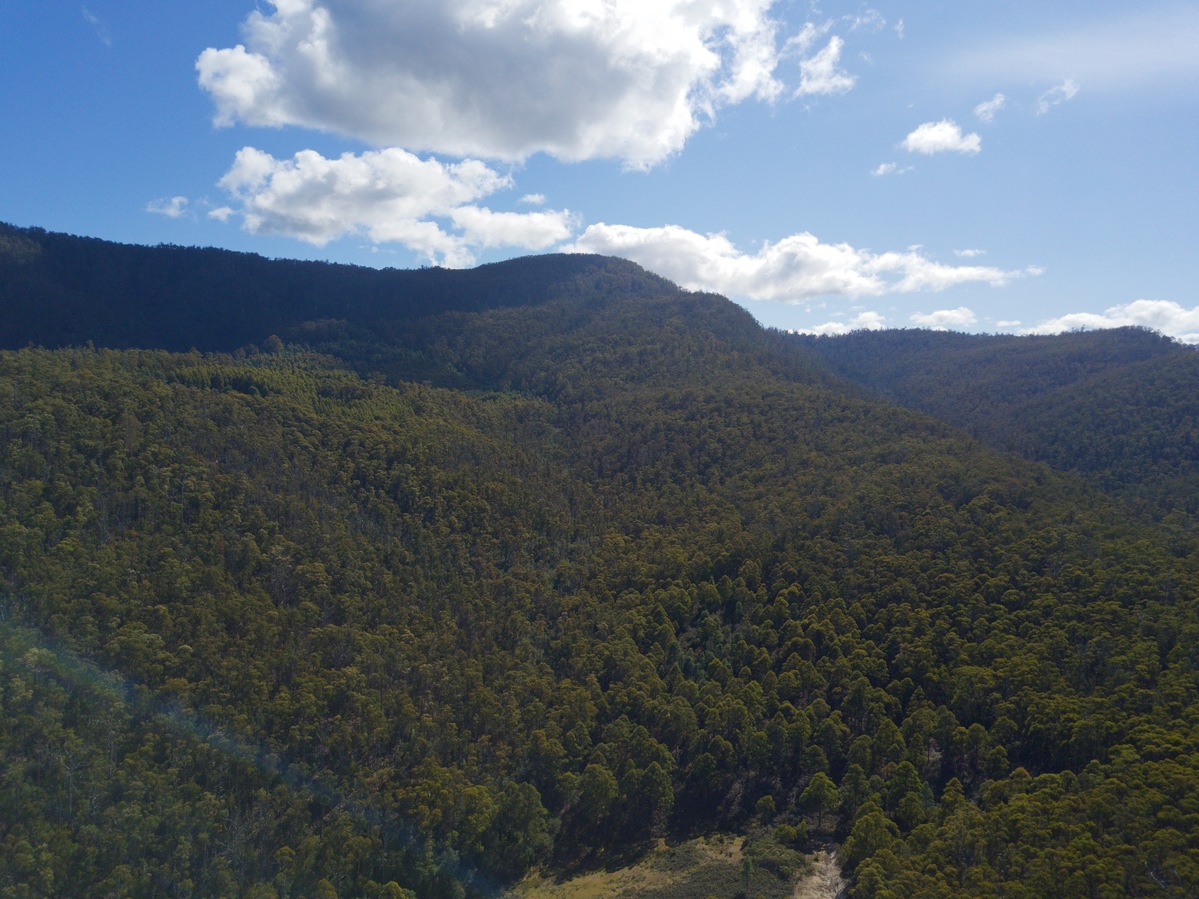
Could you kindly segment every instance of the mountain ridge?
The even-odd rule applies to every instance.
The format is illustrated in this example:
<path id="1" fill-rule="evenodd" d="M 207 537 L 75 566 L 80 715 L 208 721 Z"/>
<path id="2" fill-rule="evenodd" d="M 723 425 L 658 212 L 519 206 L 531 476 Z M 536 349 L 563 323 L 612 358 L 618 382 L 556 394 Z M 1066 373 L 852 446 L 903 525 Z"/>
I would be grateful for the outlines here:
<path id="1" fill-rule="evenodd" d="M 572 280 L 609 271 L 626 288 L 650 295 L 679 289 L 626 260 L 583 254 L 533 256 L 483 265 L 473 269 L 378 269 L 334 263 L 268 259 L 255 254 L 210 248 L 130 245 L 0 224 L 0 264 L 5 270 L 0 297 L 0 342 L 9 349 L 32 343 L 53 347 L 87 343 L 122 348 L 196 349 L 229 352 L 310 320 L 345 319 L 364 326 L 382 320 L 409 320 L 436 313 L 536 304 L 570 293 Z"/>

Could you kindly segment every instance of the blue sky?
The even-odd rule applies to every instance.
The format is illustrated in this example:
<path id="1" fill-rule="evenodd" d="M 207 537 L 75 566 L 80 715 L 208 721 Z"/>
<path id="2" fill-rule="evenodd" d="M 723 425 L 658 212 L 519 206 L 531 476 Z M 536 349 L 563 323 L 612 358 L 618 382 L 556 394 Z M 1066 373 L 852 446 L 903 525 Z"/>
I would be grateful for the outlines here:
<path id="1" fill-rule="evenodd" d="M 198 245 L 377 266 L 468 265 L 563 248 L 625 256 L 683 285 L 729 295 L 770 326 L 832 334 L 854 328 L 926 326 L 1013 334 L 1139 323 L 1199 344 L 1199 302 L 1194 262 L 1199 241 L 1199 3 L 1013 2 L 945 2 L 854 4 L 743 0 L 217 0 L 196 4 L 106 0 L 7 0 L 0 15 L 0 220 L 126 242 Z"/>

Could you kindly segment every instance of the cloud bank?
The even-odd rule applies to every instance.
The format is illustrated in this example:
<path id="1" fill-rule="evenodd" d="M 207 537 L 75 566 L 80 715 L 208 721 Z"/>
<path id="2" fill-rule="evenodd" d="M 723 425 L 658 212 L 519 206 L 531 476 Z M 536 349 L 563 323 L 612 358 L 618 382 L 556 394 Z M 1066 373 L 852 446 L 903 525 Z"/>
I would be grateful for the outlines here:
<path id="1" fill-rule="evenodd" d="M 779 40 L 779 22 L 769 13 L 776 0 L 611 0 L 603 3 L 574 0 L 404 0 L 271 0 L 272 10 L 252 12 L 243 25 L 244 45 L 206 49 L 196 61 L 200 84 L 215 100 L 217 124 L 298 125 L 353 136 L 371 144 L 460 157 L 518 160 L 541 151 L 568 162 L 599 157 L 622 159 L 629 166 L 645 169 L 677 152 L 720 106 L 755 98 L 770 102 L 786 92 L 775 72 L 785 55 L 799 55 L 800 94 L 836 93 L 852 87 L 852 78 L 840 70 L 841 39 L 806 30 L 792 40 Z"/>
<path id="2" fill-rule="evenodd" d="M 999 286 L 1024 275 L 1037 274 L 1036 270 L 1010 271 L 975 265 L 955 266 L 938 263 L 914 251 L 874 253 L 844 244 L 825 244 L 808 232 L 795 234 L 774 243 L 765 243 L 758 252 L 750 254 L 740 251 L 721 234 L 702 235 L 678 226 L 643 228 L 619 225 L 597 224 L 589 227 L 567 250 L 625 257 L 690 289 L 712 291 L 733 297 L 798 303 L 823 295 L 868 296 L 924 290 L 938 291 L 966 282 L 981 282 Z"/>
<path id="3" fill-rule="evenodd" d="M 977 317 L 974 312 L 965 306 L 961 306 L 954 309 L 939 310 L 931 313 L 915 313 L 910 316 L 910 320 L 916 324 L 937 330 L 944 330 L 952 328 L 962 328 L 971 326 L 977 323 Z"/>
<path id="4" fill-rule="evenodd" d="M 1074 313 L 1048 320 L 1021 332 L 1025 334 L 1054 334 L 1077 329 L 1101 329 L 1128 326 L 1138 326 L 1153 329 L 1188 344 L 1199 344 L 1199 307 L 1188 309 L 1173 301 L 1140 299 L 1131 303 L 1113 306 L 1101 313 Z"/>
<path id="5" fill-rule="evenodd" d="M 886 328 L 886 318 L 876 311 L 866 311 L 858 314 L 846 322 L 838 321 L 831 321 L 811 328 L 795 329 L 793 333 L 817 336 L 838 336 L 861 330 L 882 330 Z"/>
<path id="6" fill-rule="evenodd" d="M 511 186 L 510 178 L 473 159 L 449 165 L 395 148 L 330 159 L 308 149 L 289 159 L 277 159 L 261 150 L 247 147 L 238 152 L 233 165 L 219 183 L 237 201 L 244 228 L 252 233 L 289 235 L 319 246 L 348 234 L 362 234 L 374 242 L 398 242 L 425 255 L 430 261 L 451 266 L 474 264 L 473 248 L 503 246 L 540 250 L 567 239 L 575 228 L 569 211 L 497 212 L 477 205 L 478 200 Z M 227 219 L 231 210 L 223 208 L 219 212 Z"/>

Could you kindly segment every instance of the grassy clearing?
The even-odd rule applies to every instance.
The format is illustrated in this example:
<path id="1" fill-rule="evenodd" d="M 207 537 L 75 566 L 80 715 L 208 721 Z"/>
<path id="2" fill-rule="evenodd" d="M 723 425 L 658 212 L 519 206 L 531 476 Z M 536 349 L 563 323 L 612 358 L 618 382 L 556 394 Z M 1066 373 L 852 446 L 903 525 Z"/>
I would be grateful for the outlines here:
<path id="1" fill-rule="evenodd" d="M 535 872 L 513 888 L 509 895 L 515 899 L 691 899 L 752 897 L 756 899 L 784 899 L 793 895 L 797 882 L 812 870 L 808 856 L 777 842 L 772 831 L 762 831 L 746 837 L 712 836 L 671 845 L 661 842 L 633 865 L 610 870 L 598 870 L 560 879 L 545 872 Z"/>

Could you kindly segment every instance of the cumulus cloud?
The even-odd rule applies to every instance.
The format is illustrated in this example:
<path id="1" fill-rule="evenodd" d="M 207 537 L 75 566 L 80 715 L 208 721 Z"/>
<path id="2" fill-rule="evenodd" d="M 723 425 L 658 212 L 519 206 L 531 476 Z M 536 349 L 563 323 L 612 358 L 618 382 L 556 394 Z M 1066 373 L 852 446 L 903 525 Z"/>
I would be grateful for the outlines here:
<path id="1" fill-rule="evenodd" d="M 208 48 L 196 60 L 199 83 L 215 100 L 217 124 L 300 125 L 353 136 L 373 144 L 451 155 L 517 160 L 542 151 L 567 161 L 599 157 L 620 158 L 632 167 L 648 167 L 670 156 L 723 105 L 753 98 L 770 101 L 786 93 L 775 71 L 791 44 L 779 39 L 780 24 L 770 11 L 776 0 L 612 0 L 603 3 L 574 0 L 404 0 L 271 0 L 271 10 L 252 12 L 243 25 L 244 43 L 226 49 Z M 830 93 L 848 89 L 853 79 L 838 68 L 841 40 L 833 36 L 824 47 L 801 58 L 800 93 Z"/>
<path id="2" fill-rule="evenodd" d="M 992 123 L 998 111 L 1004 107 L 1006 103 L 1006 99 L 1004 93 L 996 93 L 991 99 L 980 103 L 974 108 L 974 113 L 979 120 L 985 123 Z"/>
<path id="3" fill-rule="evenodd" d="M 882 314 L 876 311 L 866 311 L 858 314 L 848 321 L 832 321 L 806 329 L 795 329 L 792 333 L 820 336 L 837 336 L 861 330 L 883 330 L 886 326 L 886 319 Z"/>
<path id="4" fill-rule="evenodd" d="M 457 267 L 474 263 L 474 247 L 512 246 L 527 249 L 542 249 L 567 239 L 573 232 L 573 218 L 568 211 L 540 211 L 522 214 L 497 212 L 477 205 L 476 201 L 511 186 L 510 178 L 473 159 L 448 165 L 433 159 L 422 159 L 401 149 L 390 149 L 329 159 L 312 150 L 301 151 L 290 159 L 280 159 L 248 146 L 239 151 L 232 166 L 219 183 L 238 203 L 244 228 L 253 233 L 289 235 L 319 246 L 349 234 L 363 234 L 376 243 L 397 242 L 439 263 Z"/>
<path id="5" fill-rule="evenodd" d="M 977 154 L 981 149 L 981 139 L 977 133 L 963 134 L 959 125 L 951 120 L 945 119 L 938 122 L 924 123 L 907 135 L 901 145 L 907 151 L 929 155 L 945 152 L 956 152 L 968 155 Z"/>
<path id="6" fill-rule="evenodd" d="M 521 213 L 498 212 L 472 205 L 467 205 L 451 210 L 449 217 L 453 224 L 463 232 L 463 239 L 468 245 L 488 247 L 510 246 L 532 249 L 544 249 L 562 241 L 572 235 L 572 216 L 567 212 L 554 211 Z"/>
<path id="7" fill-rule="evenodd" d="M 977 318 L 973 311 L 963 305 L 954 309 L 939 310 L 929 313 L 915 313 L 910 316 L 910 320 L 919 325 L 939 330 L 971 326 L 977 323 Z"/>
<path id="8" fill-rule="evenodd" d="M 754 254 L 740 252 L 724 234 L 702 235 L 675 225 L 648 229 L 619 225 L 597 224 L 589 227 L 567 250 L 615 255 L 628 258 L 690 289 L 707 290 L 750 299 L 798 302 L 825 295 L 874 296 L 895 292 L 939 291 L 960 283 L 981 282 L 999 286 L 1034 271 L 1006 271 L 992 267 L 943 265 L 914 251 L 874 253 L 844 244 L 826 244 L 807 232 L 795 234 L 774 243 L 767 243 Z"/>
<path id="9" fill-rule="evenodd" d="M 876 177 L 881 177 L 893 174 L 904 174 L 913 170 L 911 166 L 901 167 L 897 164 L 893 162 L 887 162 L 879 165 L 870 173 Z"/>
<path id="10" fill-rule="evenodd" d="M 1042 93 L 1038 99 L 1037 112 L 1040 116 L 1046 113 L 1054 106 L 1059 105 L 1071 99 L 1077 94 L 1079 89 L 1074 80 L 1068 78 L 1060 84 Z"/>
<path id="11" fill-rule="evenodd" d="M 954 250 L 954 254 L 960 258 L 975 258 L 981 256 L 986 255 L 986 251 L 981 249 L 973 248 L 968 248 L 966 249 Z"/>
<path id="12" fill-rule="evenodd" d="M 1199 306 L 1188 309 L 1173 301 L 1140 299 L 1130 303 L 1110 307 L 1102 313 L 1072 313 L 1040 323 L 1021 332 L 1025 334 L 1053 334 L 1071 330 L 1088 329 L 1100 329 L 1130 326 L 1139 326 L 1153 329 L 1188 344 L 1199 344 Z"/>
<path id="13" fill-rule="evenodd" d="M 181 195 L 168 198 L 160 198 L 149 202 L 143 209 L 147 212 L 163 215 L 172 218 L 181 218 L 187 211 L 189 199 Z"/>

